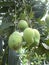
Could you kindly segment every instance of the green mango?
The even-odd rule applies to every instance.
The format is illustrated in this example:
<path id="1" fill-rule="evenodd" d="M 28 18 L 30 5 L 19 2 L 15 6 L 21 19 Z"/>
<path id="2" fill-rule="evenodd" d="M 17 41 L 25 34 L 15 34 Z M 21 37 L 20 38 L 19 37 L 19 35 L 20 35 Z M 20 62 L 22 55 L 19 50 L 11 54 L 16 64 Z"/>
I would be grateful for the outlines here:
<path id="1" fill-rule="evenodd" d="M 20 46 L 21 48 L 22 41 L 22 37 L 19 32 L 16 31 L 12 33 L 9 38 L 8 43 L 9 48 L 14 49 L 12 50 L 17 50 Z"/>

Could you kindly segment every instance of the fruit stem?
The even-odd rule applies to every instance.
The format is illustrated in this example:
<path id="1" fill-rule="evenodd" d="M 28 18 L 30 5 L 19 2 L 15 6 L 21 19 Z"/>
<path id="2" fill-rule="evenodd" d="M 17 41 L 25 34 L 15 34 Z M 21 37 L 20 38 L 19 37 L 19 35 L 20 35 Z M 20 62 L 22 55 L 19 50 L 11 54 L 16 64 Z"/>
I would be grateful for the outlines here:
<path id="1" fill-rule="evenodd" d="M 16 32 L 16 4 L 15 7 L 15 19 L 14 23 L 15 29 L 14 29 Z"/>

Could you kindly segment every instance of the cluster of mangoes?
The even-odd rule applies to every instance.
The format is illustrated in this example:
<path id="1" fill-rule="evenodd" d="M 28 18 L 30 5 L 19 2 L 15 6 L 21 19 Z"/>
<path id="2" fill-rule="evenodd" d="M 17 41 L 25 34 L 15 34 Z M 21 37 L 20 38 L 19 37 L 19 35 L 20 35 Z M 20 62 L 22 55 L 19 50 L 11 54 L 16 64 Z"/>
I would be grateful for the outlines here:
<path id="1" fill-rule="evenodd" d="M 21 19 L 18 23 L 18 28 L 23 30 L 23 35 L 20 34 L 22 33 L 18 31 L 14 31 L 9 37 L 8 44 L 9 48 L 14 49 L 12 50 L 16 50 L 19 49 L 22 45 L 23 39 L 25 41 L 27 45 L 33 44 L 38 45 L 39 45 L 40 39 L 40 34 L 38 30 L 36 29 L 30 28 L 27 22 L 28 21 L 22 20 Z"/>

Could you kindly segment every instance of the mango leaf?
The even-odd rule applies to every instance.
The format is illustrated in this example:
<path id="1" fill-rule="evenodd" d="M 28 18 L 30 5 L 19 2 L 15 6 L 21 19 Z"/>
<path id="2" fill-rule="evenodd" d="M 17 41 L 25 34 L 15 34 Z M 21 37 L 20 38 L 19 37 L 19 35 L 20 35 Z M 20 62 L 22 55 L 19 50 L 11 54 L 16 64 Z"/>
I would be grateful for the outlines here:
<path id="1" fill-rule="evenodd" d="M 20 14 L 19 18 L 22 19 L 26 19 L 26 14 L 24 13 L 20 13 Z"/>
<path id="2" fill-rule="evenodd" d="M 45 49 L 49 50 L 49 46 L 47 44 L 43 43 L 42 44 Z"/>
<path id="3" fill-rule="evenodd" d="M 2 22 L 6 22 L 4 23 L 9 22 L 13 22 L 14 17 L 13 16 L 11 13 L 7 13 L 3 16 L 2 21 Z"/>
<path id="4" fill-rule="evenodd" d="M 49 29 L 49 19 L 48 21 L 46 21 L 47 26 Z"/>
<path id="5" fill-rule="evenodd" d="M 2 54 L 2 40 L 0 36 L 0 57 Z"/>
<path id="6" fill-rule="evenodd" d="M 44 39 L 45 44 L 49 46 L 49 34 L 45 40 Z"/>
<path id="7" fill-rule="evenodd" d="M 15 25 L 11 22 L 7 22 L 6 24 L 4 21 L 0 27 L 0 29 L 4 30 L 5 29 L 6 29 L 11 26 L 13 26 Z"/>
<path id="8" fill-rule="evenodd" d="M 34 15 L 33 11 L 31 10 L 29 14 L 29 19 L 33 19 Z"/>
<path id="9" fill-rule="evenodd" d="M 46 20 L 46 24 L 48 32 L 49 32 L 49 15 L 47 16 L 45 22 Z"/>

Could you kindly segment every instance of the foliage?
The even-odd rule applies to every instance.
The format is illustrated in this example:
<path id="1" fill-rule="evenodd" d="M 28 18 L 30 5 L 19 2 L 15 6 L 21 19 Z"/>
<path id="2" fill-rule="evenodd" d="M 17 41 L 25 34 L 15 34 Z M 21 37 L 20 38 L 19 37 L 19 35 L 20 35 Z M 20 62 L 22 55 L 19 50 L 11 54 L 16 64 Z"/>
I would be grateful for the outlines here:
<path id="1" fill-rule="evenodd" d="M 21 43 L 23 44 L 22 49 L 26 49 L 25 50 L 22 56 L 24 57 L 22 57 L 23 59 L 22 58 L 23 63 L 22 61 L 23 65 L 27 65 L 25 63 L 29 61 L 29 64 L 31 61 L 32 64 L 30 65 L 37 65 L 43 62 L 45 61 L 43 60 L 49 61 L 49 46 L 45 45 L 46 44 L 48 43 L 49 45 L 49 33 L 48 28 L 49 30 L 49 26 L 48 22 L 44 21 L 41 21 L 41 18 L 45 15 L 46 11 L 46 2 L 47 4 L 46 0 L 45 1 L 45 2 L 40 1 L 42 0 L 35 1 L 37 0 L 8 0 L 4 1 L 5 0 L 1 1 L 0 2 L 0 7 L 1 5 L 0 10 L 0 16 L 2 16 L 2 24 L 0 26 L 0 36 L 4 42 L 5 44 L 4 43 L 3 47 L 5 51 L 3 52 L 2 61 L 3 65 L 5 65 L 5 62 L 8 64 L 8 62 L 7 58 L 9 49 L 8 46 L 8 40 L 10 35 L 16 30 L 22 32 L 22 31 L 18 29 L 18 24 L 19 20 L 26 20 L 31 28 L 39 30 L 40 36 L 41 34 L 40 38 L 40 42 L 38 47 L 33 47 L 32 43 L 29 47 L 26 47 L 26 45 L 24 41 Z M 4 63 L 3 61 L 3 57 L 6 57 L 6 59 Z M 6 14 L 1 14 L 4 13 Z"/>

